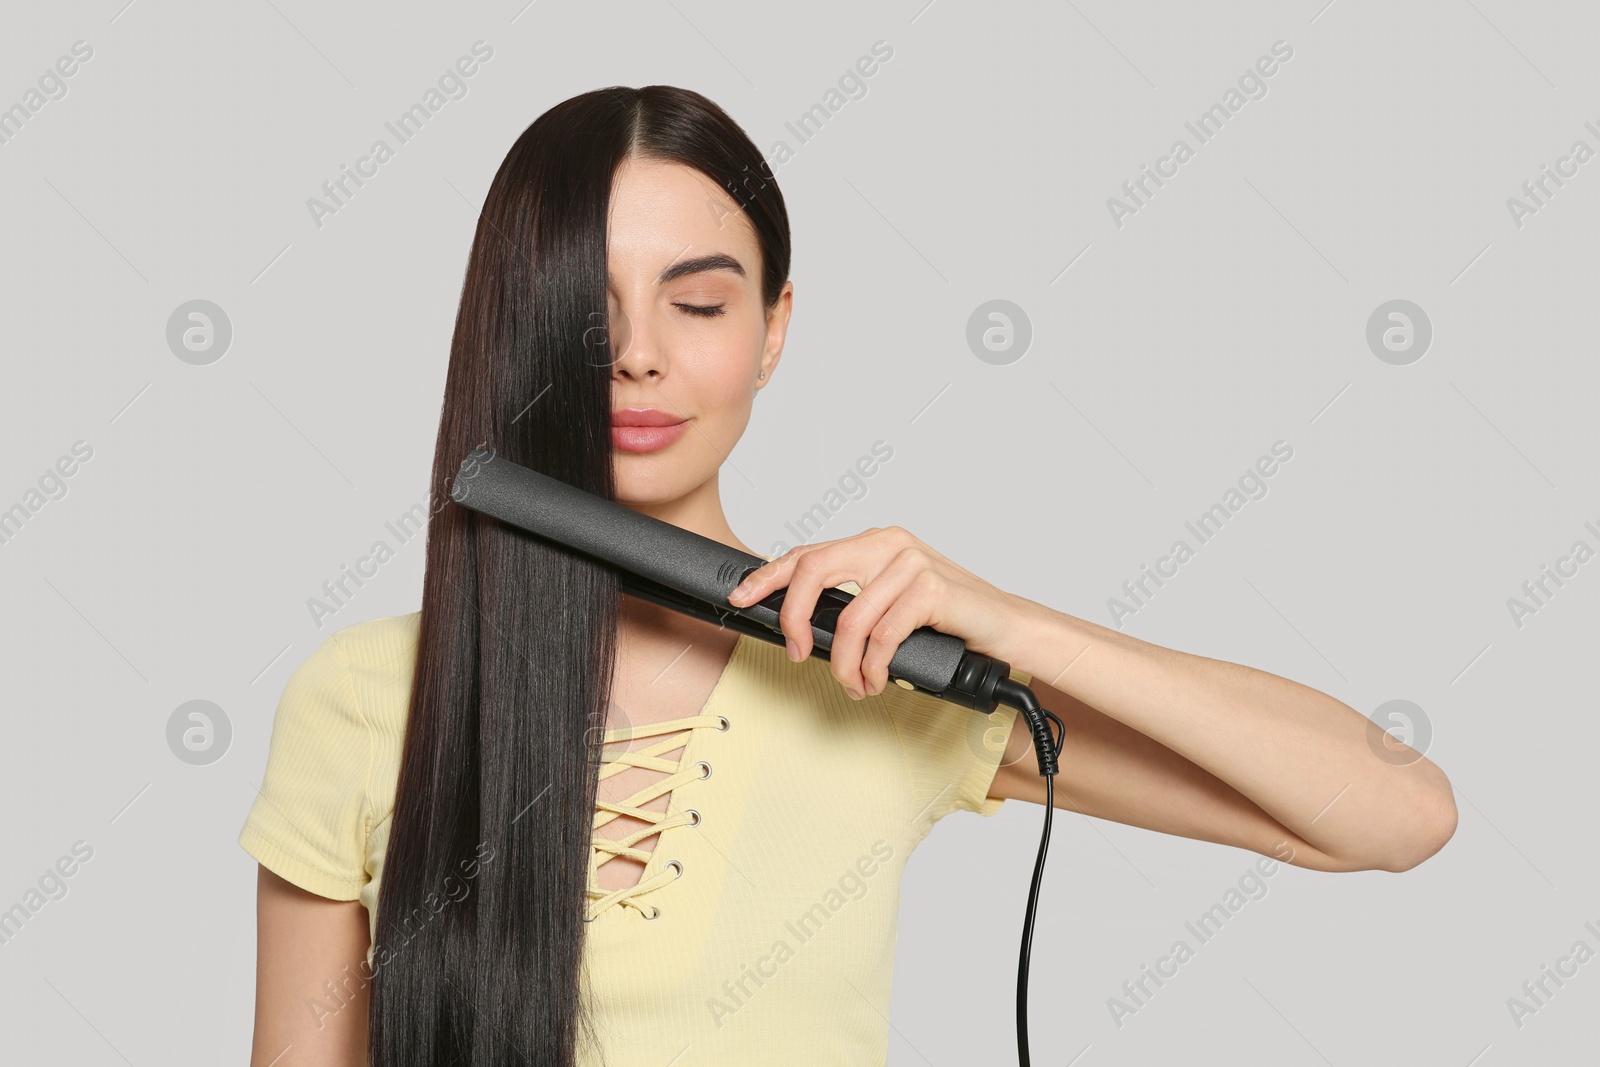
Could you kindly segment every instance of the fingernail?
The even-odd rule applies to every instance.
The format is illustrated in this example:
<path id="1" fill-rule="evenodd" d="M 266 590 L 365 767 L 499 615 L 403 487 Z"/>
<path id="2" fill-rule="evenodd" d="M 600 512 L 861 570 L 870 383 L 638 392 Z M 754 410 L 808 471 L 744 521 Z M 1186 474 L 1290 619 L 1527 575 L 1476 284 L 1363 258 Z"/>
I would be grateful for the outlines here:
<path id="1" fill-rule="evenodd" d="M 750 588 L 748 584 L 744 583 L 739 585 L 731 592 L 729 597 L 730 601 L 740 598 L 747 594 Z"/>
<path id="2" fill-rule="evenodd" d="M 791 638 L 786 638 L 786 645 L 789 658 L 793 661 L 799 661 L 801 658 L 799 646 L 795 640 Z"/>
<path id="3" fill-rule="evenodd" d="M 858 701 L 862 698 L 862 694 L 853 688 L 847 689 L 848 695 L 854 700 Z"/>

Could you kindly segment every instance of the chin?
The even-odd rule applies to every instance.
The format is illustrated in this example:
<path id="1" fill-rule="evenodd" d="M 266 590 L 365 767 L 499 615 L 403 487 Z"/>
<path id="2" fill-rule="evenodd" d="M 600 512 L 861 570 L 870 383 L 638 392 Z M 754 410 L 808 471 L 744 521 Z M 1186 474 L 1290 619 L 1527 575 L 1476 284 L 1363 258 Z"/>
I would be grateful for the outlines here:
<path id="1" fill-rule="evenodd" d="M 673 475 L 677 472 L 666 472 L 665 477 L 647 477 L 637 470 L 628 470 L 633 465 L 624 460 L 619 462 L 615 478 L 616 499 L 618 503 L 635 506 L 651 506 L 670 502 L 683 496 L 686 491 L 676 484 L 681 480 Z"/>

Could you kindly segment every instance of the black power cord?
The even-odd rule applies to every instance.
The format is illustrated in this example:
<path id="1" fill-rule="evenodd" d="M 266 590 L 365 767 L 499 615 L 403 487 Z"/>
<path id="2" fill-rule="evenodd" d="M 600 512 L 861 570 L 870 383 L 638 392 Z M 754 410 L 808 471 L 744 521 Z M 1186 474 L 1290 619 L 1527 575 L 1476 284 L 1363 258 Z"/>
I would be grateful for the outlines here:
<path id="1" fill-rule="evenodd" d="M 1064 737 L 1064 724 L 1054 713 L 1042 708 L 1033 692 L 1027 686 L 1005 677 L 995 685 L 994 696 L 997 701 L 1016 708 L 1024 718 L 1032 735 L 1040 772 L 1046 783 L 1046 793 L 1043 828 L 1030 888 L 1022 936 L 1017 987 L 1017 1034 L 1019 1067 L 1030 1067 L 1027 1015 L 1028 999 L 1028 983 L 1034 922 L 1052 823 L 1053 805 L 1053 782 Z M 1052 738 L 1047 721 L 1056 725 L 1056 735 Z"/>

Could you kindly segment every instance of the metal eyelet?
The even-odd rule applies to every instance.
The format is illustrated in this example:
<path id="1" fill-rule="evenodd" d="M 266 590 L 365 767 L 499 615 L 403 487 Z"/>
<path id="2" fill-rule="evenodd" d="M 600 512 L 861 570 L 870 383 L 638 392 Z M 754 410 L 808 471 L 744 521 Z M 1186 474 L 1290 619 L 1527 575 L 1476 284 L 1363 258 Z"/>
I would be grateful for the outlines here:
<path id="1" fill-rule="evenodd" d="M 697 766 L 703 768 L 703 772 L 700 776 L 700 780 L 704 780 L 709 778 L 712 770 L 711 766 L 706 760 L 697 761 Z"/>
<path id="2" fill-rule="evenodd" d="M 698 810 L 690 808 L 692 809 L 685 809 L 687 814 L 693 815 L 693 820 L 685 825 L 692 826 L 698 826 L 702 820 L 702 817 Z"/>
<path id="3" fill-rule="evenodd" d="M 722 715 L 717 716 L 722 724 L 716 728 L 718 732 L 727 732 L 731 724 L 727 717 Z"/>
<path id="4" fill-rule="evenodd" d="M 684 867 L 680 860 L 675 859 L 667 862 L 664 866 L 669 867 L 676 867 L 678 872 L 676 877 L 680 879 L 683 875 Z"/>
<path id="5" fill-rule="evenodd" d="M 660 917 L 661 912 L 661 908 L 655 908 L 654 913 L 647 915 L 643 915 L 642 918 L 647 921 L 652 921 Z"/>

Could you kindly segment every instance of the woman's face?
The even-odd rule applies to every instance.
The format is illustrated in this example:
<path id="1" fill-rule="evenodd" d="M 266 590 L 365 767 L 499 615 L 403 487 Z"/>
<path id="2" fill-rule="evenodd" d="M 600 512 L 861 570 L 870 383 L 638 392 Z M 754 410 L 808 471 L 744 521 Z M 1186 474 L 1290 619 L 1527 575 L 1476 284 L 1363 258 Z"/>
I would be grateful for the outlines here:
<path id="1" fill-rule="evenodd" d="M 735 200 L 700 171 L 675 163 L 630 159 L 620 166 L 614 178 L 608 230 L 608 303 L 611 323 L 613 446 L 618 501 L 637 504 L 668 503 L 711 481 L 746 427 L 756 391 L 770 383 L 780 356 L 792 298 L 788 282 L 769 316 L 761 297 L 761 258 L 754 232 Z M 626 427 L 617 423 L 649 421 L 673 423 L 664 427 Z M 643 411 L 646 419 L 628 418 Z"/>

